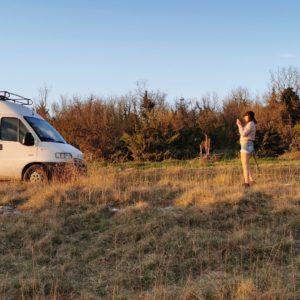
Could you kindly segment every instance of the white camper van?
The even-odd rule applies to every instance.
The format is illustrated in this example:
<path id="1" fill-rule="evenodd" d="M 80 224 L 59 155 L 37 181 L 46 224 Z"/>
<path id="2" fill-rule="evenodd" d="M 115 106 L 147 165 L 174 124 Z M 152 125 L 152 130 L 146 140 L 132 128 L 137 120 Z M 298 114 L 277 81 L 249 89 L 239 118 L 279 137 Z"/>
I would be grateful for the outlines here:
<path id="1" fill-rule="evenodd" d="M 41 182 L 49 180 L 58 169 L 61 175 L 61 170 L 67 169 L 70 165 L 80 172 L 86 172 L 86 166 L 83 160 L 83 153 L 71 145 L 67 144 L 63 138 L 51 125 L 29 107 L 34 103 L 30 99 L 5 91 L 0 91 L 0 180 L 5 179 L 19 179 L 32 182 Z"/>

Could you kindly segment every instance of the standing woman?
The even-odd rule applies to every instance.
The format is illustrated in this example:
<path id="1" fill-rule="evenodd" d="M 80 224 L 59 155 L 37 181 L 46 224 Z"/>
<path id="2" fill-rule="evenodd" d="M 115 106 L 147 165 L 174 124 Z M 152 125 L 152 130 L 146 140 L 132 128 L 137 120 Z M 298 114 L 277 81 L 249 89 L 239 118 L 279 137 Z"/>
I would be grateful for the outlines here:
<path id="1" fill-rule="evenodd" d="M 250 187 L 250 185 L 255 184 L 255 181 L 252 175 L 250 168 L 249 162 L 251 155 L 254 151 L 254 147 L 253 143 L 255 139 L 256 128 L 256 124 L 257 122 L 255 118 L 255 115 L 253 111 L 249 111 L 244 114 L 243 118 L 246 123 L 247 124 L 243 127 L 239 119 L 237 119 L 236 123 L 238 127 L 240 135 L 241 153 L 241 160 L 243 169 L 244 183 L 244 187 Z"/>

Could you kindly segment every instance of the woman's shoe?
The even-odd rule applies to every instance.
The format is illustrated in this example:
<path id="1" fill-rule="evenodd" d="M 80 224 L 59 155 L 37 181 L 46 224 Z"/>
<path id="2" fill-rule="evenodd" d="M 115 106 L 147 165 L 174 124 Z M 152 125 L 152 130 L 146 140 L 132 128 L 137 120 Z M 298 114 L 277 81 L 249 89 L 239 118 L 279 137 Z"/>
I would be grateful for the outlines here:
<path id="1" fill-rule="evenodd" d="M 256 181 L 254 180 L 249 182 L 250 186 L 257 184 L 256 183 Z"/>
<path id="2" fill-rule="evenodd" d="M 250 184 L 248 183 L 243 183 L 243 187 L 246 188 L 250 188 Z"/>

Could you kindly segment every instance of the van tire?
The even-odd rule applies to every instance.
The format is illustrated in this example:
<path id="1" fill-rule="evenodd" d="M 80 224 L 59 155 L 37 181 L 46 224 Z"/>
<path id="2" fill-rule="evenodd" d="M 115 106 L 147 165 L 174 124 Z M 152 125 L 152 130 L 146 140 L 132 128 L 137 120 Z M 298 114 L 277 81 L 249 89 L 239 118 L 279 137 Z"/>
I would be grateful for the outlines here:
<path id="1" fill-rule="evenodd" d="M 32 165 L 25 171 L 23 179 L 24 179 L 24 181 L 32 183 L 43 183 L 48 182 L 49 178 L 48 174 L 44 167 L 41 165 Z"/>

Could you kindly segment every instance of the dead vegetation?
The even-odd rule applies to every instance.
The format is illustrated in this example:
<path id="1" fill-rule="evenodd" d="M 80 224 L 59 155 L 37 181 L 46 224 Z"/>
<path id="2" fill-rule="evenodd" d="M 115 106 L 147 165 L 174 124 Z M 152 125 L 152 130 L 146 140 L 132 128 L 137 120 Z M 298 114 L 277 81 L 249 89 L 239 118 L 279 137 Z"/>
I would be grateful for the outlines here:
<path id="1" fill-rule="evenodd" d="M 96 299 L 300 299 L 300 166 L 265 165 L 261 168 L 257 185 L 246 192 L 241 186 L 240 168 L 236 166 L 221 166 L 217 168 L 205 168 L 169 167 L 165 169 L 143 169 L 118 170 L 111 167 L 95 170 L 87 178 L 67 183 L 55 183 L 44 188 L 16 182 L 8 182 L 0 184 L 0 205 L 16 206 L 22 213 L 0 215 L 0 298 L 6 299 Z"/>

